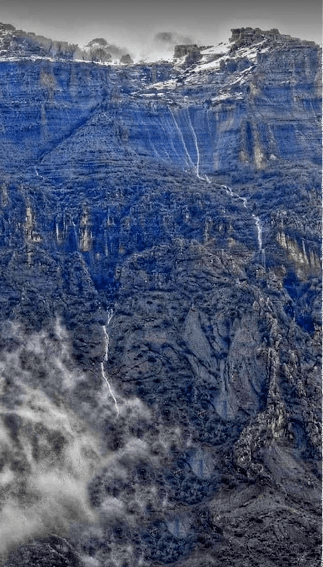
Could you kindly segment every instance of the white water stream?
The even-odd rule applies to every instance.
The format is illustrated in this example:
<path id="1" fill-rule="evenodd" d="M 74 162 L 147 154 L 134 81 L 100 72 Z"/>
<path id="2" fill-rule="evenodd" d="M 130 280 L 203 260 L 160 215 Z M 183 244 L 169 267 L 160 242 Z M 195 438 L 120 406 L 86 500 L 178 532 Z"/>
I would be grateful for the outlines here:
<path id="1" fill-rule="evenodd" d="M 188 107 L 186 109 L 188 121 L 193 137 L 195 145 L 196 151 L 196 164 L 195 166 L 186 146 L 183 134 L 176 120 L 173 112 L 171 108 L 169 108 L 171 114 L 177 131 L 179 135 L 181 140 L 190 165 L 194 168 L 196 175 L 199 180 L 206 181 L 210 184 L 211 182 L 207 175 L 203 175 L 203 178 L 200 174 L 200 155 L 197 136 L 192 123 L 189 112 Z M 262 234 L 262 226 L 261 221 L 259 217 L 252 214 L 255 224 L 257 232 L 258 246 L 258 251 L 261 253 L 262 263 L 265 267 L 265 250 L 263 249 Z M 233 199 L 237 199 L 241 201 L 245 209 L 248 207 L 248 202 L 247 198 L 241 196 L 233 191 L 231 187 L 224 185 L 220 185 Z"/>
<path id="2" fill-rule="evenodd" d="M 192 124 L 189 112 L 188 107 L 186 109 L 189 123 L 193 136 L 195 144 L 197 157 L 197 162 L 195 167 L 197 178 L 201 180 L 205 180 L 199 175 L 200 155 L 198 145 L 197 137 L 194 129 Z"/>
<path id="3" fill-rule="evenodd" d="M 189 153 L 186 146 L 183 135 L 176 121 L 173 111 L 169 108 L 171 114 L 176 128 L 178 132 L 180 137 L 186 154 L 188 159 L 188 164 L 190 164 L 195 170 L 195 167 L 192 161 Z"/>
<path id="4" fill-rule="evenodd" d="M 263 249 L 262 232 L 262 226 L 261 221 L 259 217 L 252 214 L 255 224 L 257 230 L 258 250 L 261 253 L 262 263 L 265 268 L 265 249 Z M 232 198 L 236 198 L 242 201 L 245 208 L 247 208 L 247 198 L 241 196 L 234 192 L 233 192 L 231 187 L 225 185 L 221 185 L 221 186 Z"/>
<path id="5" fill-rule="evenodd" d="M 207 175 L 201 176 L 200 173 L 200 155 L 196 133 L 192 124 L 188 109 L 186 108 L 188 118 L 188 122 L 192 133 L 196 150 L 196 166 L 194 164 L 187 147 L 185 143 L 184 137 L 182 132 L 176 120 L 172 108 L 168 107 L 171 114 L 177 131 L 179 135 L 183 145 L 188 161 L 188 165 L 192 166 L 196 173 L 196 175 L 199 180 L 206 181 L 210 184 L 211 182 Z"/>
<path id="6" fill-rule="evenodd" d="M 103 361 L 101 363 L 101 370 L 102 376 L 108 386 L 109 392 L 114 402 L 116 410 L 118 417 L 120 412 L 117 400 L 112 389 L 104 369 L 104 364 L 108 362 L 109 350 L 109 343 L 110 339 L 107 331 L 107 327 L 109 324 L 113 316 L 113 312 L 111 309 L 108 313 L 108 317 L 106 325 L 102 326 L 104 334 L 105 342 L 105 353 Z"/>
<path id="7" fill-rule="evenodd" d="M 256 228 L 257 228 L 258 244 L 258 248 L 262 253 L 262 227 L 260 219 L 253 214 L 254 215 L 252 215 L 255 220 Z"/>

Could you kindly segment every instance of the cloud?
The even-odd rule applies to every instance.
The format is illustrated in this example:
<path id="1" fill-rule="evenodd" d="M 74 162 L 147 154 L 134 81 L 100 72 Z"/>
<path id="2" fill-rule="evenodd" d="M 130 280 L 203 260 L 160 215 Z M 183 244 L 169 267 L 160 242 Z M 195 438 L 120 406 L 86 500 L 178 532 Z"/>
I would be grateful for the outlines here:
<path id="1" fill-rule="evenodd" d="M 19 384 L 20 394 L 15 404 L 10 407 L 0 407 L 0 425 L 4 434 L 0 441 L 0 449 L 2 468 L 0 475 L 0 493 L 1 497 L 0 516 L 0 557 L 14 546 L 25 541 L 31 537 L 45 536 L 53 531 L 57 533 L 66 533 L 71 522 L 80 521 L 94 522 L 96 517 L 88 501 L 87 485 L 101 460 L 98 436 L 89 430 L 86 426 L 65 404 L 52 401 L 41 391 Z"/>
<path id="2" fill-rule="evenodd" d="M 33 537 L 44 537 L 52 532 L 65 534 L 73 522 L 95 522 L 96 515 L 89 503 L 87 484 L 98 469 L 108 459 L 101 454 L 99 434 L 91 429 L 80 412 L 72 410 L 68 401 L 69 395 L 85 378 L 81 371 L 75 369 L 70 353 L 69 336 L 57 321 L 50 335 L 44 332 L 27 335 L 19 325 L 1 323 L 0 330 L 2 345 L 0 357 L 0 558 L 4 559 L 7 553 Z"/>
<path id="3" fill-rule="evenodd" d="M 148 38 L 146 44 L 141 46 L 141 48 L 138 54 L 137 61 L 140 60 L 153 62 L 160 60 L 172 60 L 174 52 L 175 45 L 188 44 L 193 44 L 198 43 L 198 40 L 192 36 L 170 31 L 161 31 Z"/>
<path id="4" fill-rule="evenodd" d="M 44 537 L 52 532 L 63 535 L 68 533 L 71 523 L 80 522 L 90 524 L 98 520 L 97 513 L 89 503 L 88 484 L 95 474 L 109 463 L 114 453 L 108 450 L 102 441 L 102 433 L 92 425 L 102 419 L 115 419 L 114 404 L 104 383 L 95 387 L 93 383 L 87 385 L 90 378 L 76 368 L 71 355 L 70 338 L 57 320 L 50 334 L 43 332 L 27 335 L 20 326 L 8 323 L 1 324 L 2 348 L 0 355 L 0 559 L 4 558 L 8 552 L 31 538 Z M 148 415 L 138 400 L 128 403 L 121 399 L 122 407 L 120 422 L 123 414 L 135 421 L 144 414 Z M 80 392 L 84 392 L 85 384 L 88 388 L 86 400 L 80 398 Z M 132 452 L 125 448 L 119 456 Z M 132 451 L 140 451 L 134 447 Z"/>
<path id="5" fill-rule="evenodd" d="M 7 560 L 8 553 L 12 552 L 13 564 L 18 564 L 20 555 L 25 548 L 32 549 L 39 544 L 41 555 L 43 543 L 51 534 L 65 538 L 87 566 L 92 567 L 108 563 L 114 557 L 123 558 L 124 562 L 133 563 L 130 533 L 149 525 L 151 511 L 162 515 L 167 512 L 170 519 L 170 533 L 177 530 L 177 524 L 168 508 L 167 490 L 163 478 L 165 467 L 169 466 L 174 451 L 178 454 L 192 444 L 179 428 L 174 428 L 156 417 L 154 410 L 135 397 L 125 398 L 115 387 L 113 374 L 108 372 L 109 336 L 112 318 L 110 314 L 104 327 L 98 330 L 105 380 L 100 365 L 88 372 L 83 372 L 76 365 L 71 353 L 72 338 L 58 321 L 52 324 L 50 332 L 27 334 L 21 326 L 8 323 L 0 324 L 0 564 Z M 200 474 L 200 453 L 190 451 L 191 467 Z M 143 540 L 137 543 L 141 554 L 147 553 L 146 544 Z M 182 537 L 187 531 L 184 517 L 179 529 Z M 96 549 L 97 557 L 92 558 L 93 545 Z M 122 538 L 116 535 L 122 527 Z"/>
<path id="6" fill-rule="evenodd" d="M 77 368 L 71 354 L 71 338 L 58 321 L 52 325 L 51 332 L 26 334 L 21 326 L 9 323 L 0 323 L 1 348 L 0 353 L 0 562 L 6 558 L 8 552 L 18 553 L 17 548 L 33 539 L 45 538 L 52 533 L 69 538 L 71 527 L 75 530 L 74 547 L 80 546 L 91 530 L 100 533 L 102 522 L 106 526 L 123 518 L 137 526 L 141 521 L 147 502 L 156 499 L 152 471 L 158 469 L 167 452 L 167 447 L 174 443 L 174 431 L 167 433 L 162 426 L 154 425 L 153 413 L 137 398 L 125 398 L 113 389 L 113 376 L 106 375 L 111 385 L 109 389 L 98 364 L 95 378 Z M 102 360 L 107 363 L 108 351 L 108 326 L 102 328 Z M 116 552 L 123 553 L 127 546 L 121 542 Z M 150 479 L 142 480 L 141 474 L 147 474 Z M 115 401 L 111 395 L 111 387 L 115 394 Z M 161 504 L 156 500 L 156 508 Z"/>
<path id="7" fill-rule="evenodd" d="M 102 38 L 93 38 L 85 47 L 85 52 L 95 52 L 96 50 L 100 50 L 100 52 L 104 52 L 106 55 L 110 55 L 112 59 L 118 60 L 125 56 L 129 54 L 129 50 L 125 48 L 112 43 L 108 43 L 106 39 Z"/>
<path id="8" fill-rule="evenodd" d="M 176 32 L 159 32 L 155 35 L 154 40 L 155 42 L 166 45 L 172 47 L 177 44 L 193 44 L 197 42 L 192 36 L 184 35 L 180 34 Z"/>

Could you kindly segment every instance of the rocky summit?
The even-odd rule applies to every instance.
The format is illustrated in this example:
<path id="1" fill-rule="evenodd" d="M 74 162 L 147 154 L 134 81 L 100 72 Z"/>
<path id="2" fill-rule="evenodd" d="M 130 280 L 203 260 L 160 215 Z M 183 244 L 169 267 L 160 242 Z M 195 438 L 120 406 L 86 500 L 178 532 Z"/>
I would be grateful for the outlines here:
<path id="1" fill-rule="evenodd" d="M 134 62 L 128 54 L 99 37 L 87 45 L 92 54 L 0 24 L 0 396 L 0 554 L 2 566 L 153 567 L 168 565 L 179 567 L 318 567 L 321 553 L 321 362 L 321 266 L 321 48 L 314 43 L 279 34 L 278 30 L 234 29 L 230 42 L 216 46 L 177 45 L 172 61 Z"/>

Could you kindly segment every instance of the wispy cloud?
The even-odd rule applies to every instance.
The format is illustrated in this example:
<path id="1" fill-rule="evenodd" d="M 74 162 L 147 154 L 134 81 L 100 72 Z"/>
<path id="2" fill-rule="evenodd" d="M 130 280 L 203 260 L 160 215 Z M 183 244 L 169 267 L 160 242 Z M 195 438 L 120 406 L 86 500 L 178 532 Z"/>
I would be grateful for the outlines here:
<path id="1" fill-rule="evenodd" d="M 189 44 L 196 43 L 196 41 L 193 37 L 189 35 L 185 35 L 175 32 L 167 32 L 159 32 L 155 35 L 154 40 L 155 42 L 174 47 L 173 46 L 177 44 Z"/>
<path id="2" fill-rule="evenodd" d="M 157 424 L 152 411 L 136 397 L 126 398 L 114 389 L 119 411 L 116 415 L 115 403 L 98 367 L 90 376 L 76 368 L 71 352 L 72 341 L 67 331 L 57 321 L 50 334 L 43 332 L 26 335 L 21 326 L 8 323 L 0 324 L 0 335 L 8 337 L 0 354 L 0 458 L 2 467 L 0 471 L 0 564 L 10 551 L 34 538 L 45 538 L 51 534 L 69 537 L 77 549 L 82 552 L 84 541 L 91 541 L 91 534 L 98 538 L 107 525 L 120 519 L 132 526 L 142 525 L 148 504 L 153 502 L 156 510 L 164 506 L 164 491 L 156 492 L 154 477 L 167 459 L 170 447 L 179 447 L 188 443 L 179 430 L 174 430 L 163 423 Z M 102 328 L 102 360 L 108 362 L 107 334 Z M 127 553 L 127 542 L 115 543 L 115 554 Z M 146 471 L 148 476 L 141 479 L 140 471 Z M 91 558 L 85 552 L 85 563 Z M 111 553 L 103 548 L 103 554 Z"/>
<path id="3" fill-rule="evenodd" d="M 95 38 L 89 42 L 84 48 L 91 50 L 100 49 L 107 53 L 111 55 L 112 59 L 119 59 L 123 56 L 129 54 L 129 49 L 119 46 L 113 43 L 109 43 L 106 39 L 102 38 Z"/>
<path id="4" fill-rule="evenodd" d="M 171 45 L 172 46 L 176 45 L 180 43 L 196 43 L 196 40 L 190 35 L 185 35 L 175 32 L 157 32 L 154 38 L 154 41 L 157 42 L 167 45 Z"/>
<path id="5" fill-rule="evenodd" d="M 146 45 L 141 47 L 139 58 L 148 61 L 155 61 L 165 59 L 171 59 L 173 55 L 175 45 L 182 44 L 192 44 L 199 43 L 199 40 L 191 35 L 183 34 L 175 31 L 160 31 L 147 40 Z"/>

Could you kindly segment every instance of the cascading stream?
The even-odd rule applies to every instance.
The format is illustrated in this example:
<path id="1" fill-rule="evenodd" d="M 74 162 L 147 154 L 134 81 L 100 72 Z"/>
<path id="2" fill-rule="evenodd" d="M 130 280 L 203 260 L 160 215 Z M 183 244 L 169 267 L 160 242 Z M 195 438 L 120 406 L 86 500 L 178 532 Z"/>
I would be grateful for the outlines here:
<path id="1" fill-rule="evenodd" d="M 247 198 L 241 196 L 234 192 L 233 192 L 231 187 L 225 185 L 221 185 L 221 187 L 225 189 L 226 191 L 231 197 L 236 198 L 242 201 L 245 208 L 247 208 Z"/>
<path id="2" fill-rule="evenodd" d="M 258 251 L 261 253 L 262 263 L 265 268 L 265 249 L 263 249 L 262 234 L 262 226 L 261 221 L 259 217 L 252 214 L 253 219 L 254 219 L 257 231 L 258 247 Z M 233 191 L 231 187 L 225 185 L 221 185 L 221 186 L 232 198 L 236 198 L 242 201 L 245 208 L 247 208 L 247 202 L 248 204 L 247 198 L 241 196 L 234 192 Z"/>
<path id="3" fill-rule="evenodd" d="M 118 417 L 120 412 L 117 400 L 114 394 L 108 379 L 105 372 L 104 365 L 104 364 L 108 362 L 109 350 L 109 343 L 110 339 L 107 331 L 107 327 L 109 324 L 113 316 L 113 312 L 112 310 L 108 312 L 107 324 L 102 326 L 104 334 L 105 340 L 105 353 L 103 361 L 101 363 L 101 370 L 102 376 L 108 386 L 109 392 L 114 402 L 116 410 Z"/>
<path id="4" fill-rule="evenodd" d="M 188 164 L 189 162 L 194 169 L 195 169 L 195 167 L 193 163 L 189 153 L 186 146 L 182 132 L 177 123 L 173 112 L 171 108 L 169 108 L 169 110 L 172 116 L 176 129 L 178 132 L 184 148 L 186 154 L 188 159 Z"/>
<path id="5" fill-rule="evenodd" d="M 192 123 L 188 107 L 186 109 L 188 121 L 193 137 L 196 150 L 196 164 L 195 166 L 186 145 L 183 134 L 176 120 L 172 109 L 168 107 L 173 119 L 175 126 L 183 145 L 187 158 L 189 164 L 194 168 L 197 178 L 202 181 L 206 181 L 210 184 L 211 182 L 207 175 L 200 176 L 200 154 L 198 144 L 197 136 Z M 262 246 L 262 226 L 260 218 L 252 214 L 257 231 L 258 247 L 258 251 L 261 253 L 262 263 L 265 267 L 265 251 Z M 224 189 L 232 198 L 242 201 L 244 208 L 248 208 L 248 202 L 247 198 L 241 196 L 233 191 L 231 187 L 224 185 L 219 186 Z"/>
<path id="6" fill-rule="evenodd" d="M 206 181 L 210 184 L 211 182 L 207 175 L 201 176 L 199 172 L 200 166 L 200 155 L 196 133 L 192 124 L 188 109 L 186 107 L 187 112 L 188 120 L 193 137 L 195 145 L 196 150 L 197 162 L 195 166 L 186 145 L 183 134 L 176 120 L 172 108 L 168 107 L 171 114 L 177 131 L 181 140 L 187 157 L 188 163 L 195 171 L 196 175 L 199 180 Z"/>
<path id="7" fill-rule="evenodd" d="M 256 228 L 257 226 L 258 242 L 258 247 L 259 251 L 262 251 L 262 228 L 260 219 L 253 214 L 254 215 L 252 215 L 255 220 Z"/>
<path id="8" fill-rule="evenodd" d="M 211 183 L 207 175 L 202 176 L 201 177 L 199 172 L 200 166 L 200 154 L 198 144 L 197 136 L 192 123 L 189 112 L 188 108 L 187 107 L 187 112 L 189 124 L 192 132 L 195 144 L 197 157 L 197 162 L 195 167 L 196 173 L 197 178 L 203 181 L 207 180 L 206 181 L 210 184 Z"/>

